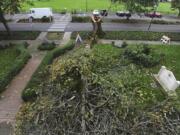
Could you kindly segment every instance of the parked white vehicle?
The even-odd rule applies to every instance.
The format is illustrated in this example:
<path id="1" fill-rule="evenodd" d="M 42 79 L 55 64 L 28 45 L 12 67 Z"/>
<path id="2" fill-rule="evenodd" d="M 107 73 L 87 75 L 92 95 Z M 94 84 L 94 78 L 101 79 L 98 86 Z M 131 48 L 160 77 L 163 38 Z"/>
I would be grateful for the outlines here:
<path id="1" fill-rule="evenodd" d="M 50 18 L 52 21 L 53 17 L 53 13 L 51 8 L 32 8 L 31 7 L 30 12 L 28 16 L 29 18 L 34 19 L 40 19 L 45 18 L 43 17 Z"/>

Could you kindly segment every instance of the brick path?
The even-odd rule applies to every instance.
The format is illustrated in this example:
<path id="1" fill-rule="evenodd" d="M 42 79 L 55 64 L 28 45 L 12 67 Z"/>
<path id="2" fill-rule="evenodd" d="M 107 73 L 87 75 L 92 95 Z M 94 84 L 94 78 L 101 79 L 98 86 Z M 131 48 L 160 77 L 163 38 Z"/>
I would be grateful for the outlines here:
<path id="1" fill-rule="evenodd" d="M 24 89 L 31 78 L 31 77 L 36 70 L 39 65 L 44 57 L 45 56 L 45 52 L 40 52 L 37 50 L 37 46 L 40 44 L 41 44 L 47 33 L 41 33 L 39 37 L 34 41 L 27 41 L 31 44 L 30 45 L 28 49 L 32 56 L 32 57 L 25 66 L 20 72 L 11 82 L 5 91 L 1 94 L 0 103 L 0 135 L 13 135 L 13 127 L 15 123 L 15 117 L 21 106 L 23 101 L 22 102 L 21 95 L 23 89 Z M 61 43 L 60 41 L 61 46 L 62 45 L 66 44 L 70 39 L 71 35 L 71 32 L 66 32 L 68 33 L 65 33 Z M 24 42 L 22 41 L 16 41 L 18 42 L 13 42 L 15 43 Z"/>

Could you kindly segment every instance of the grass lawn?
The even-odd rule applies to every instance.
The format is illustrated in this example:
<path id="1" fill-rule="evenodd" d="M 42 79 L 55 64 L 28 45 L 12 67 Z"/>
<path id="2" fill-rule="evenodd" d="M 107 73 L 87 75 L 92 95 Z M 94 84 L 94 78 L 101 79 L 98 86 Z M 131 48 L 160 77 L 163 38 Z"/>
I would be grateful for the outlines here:
<path id="1" fill-rule="evenodd" d="M 36 0 L 36 1 L 33 7 L 52 7 L 54 11 L 60 11 L 64 9 L 65 7 L 69 11 L 76 9 L 79 11 L 80 10 L 81 10 L 85 11 L 86 9 L 86 1 L 84 0 L 79 0 L 73 1 L 75 0 L 56 0 L 38 1 Z M 88 10 L 97 9 L 107 9 L 110 4 L 110 1 L 108 0 L 87 0 L 88 4 Z M 27 10 L 32 6 L 25 5 L 24 4 L 23 10 Z"/>
<path id="2" fill-rule="evenodd" d="M 6 49 L 0 50 L 0 66 L 1 64 L 0 69 L 0 76 L 2 76 L 2 74 L 6 74 L 12 66 L 13 64 L 14 66 L 14 62 L 17 57 L 18 57 L 18 53 L 16 48 L 15 47 L 11 47 Z"/>
<path id="3" fill-rule="evenodd" d="M 178 10 L 176 8 L 175 10 L 171 8 L 171 3 L 160 3 L 157 9 L 157 11 L 165 14 L 178 14 Z"/>
<path id="4" fill-rule="evenodd" d="M 47 39 L 50 40 L 61 40 L 63 37 L 64 33 L 60 32 L 48 32 L 48 34 L 46 36 Z"/>
<path id="5" fill-rule="evenodd" d="M 166 46 L 162 45 L 160 46 L 152 46 L 155 50 L 161 53 L 164 53 L 166 56 L 162 64 L 163 65 L 164 65 L 170 70 L 173 72 L 174 72 L 175 76 L 176 76 L 177 80 L 180 80 L 180 61 L 179 63 L 180 55 L 180 46 Z M 160 67 L 161 66 L 157 67 L 160 68 Z"/>
<path id="6" fill-rule="evenodd" d="M 0 49 L 0 92 L 2 92 L 10 82 L 13 78 L 13 77 L 17 75 L 27 62 L 30 57 L 30 55 L 27 51 L 27 50 L 24 45 L 14 45 L 4 49 Z"/>
<path id="7" fill-rule="evenodd" d="M 34 6 L 30 6 L 26 4 L 24 4 L 22 9 L 23 11 L 27 11 L 32 7 L 52 7 L 54 11 L 58 11 L 58 12 L 64 9 L 65 8 L 69 11 L 71 11 L 75 9 L 79 11 L 86 11 L 86 0 L 76 0 L 74 3 L 74 0 L 41 0 L 43 1 L 34 0 Z M 110 5 L 110 0 L 87 0 L 88 5 L 87 7 L 88 11 L 90 11 L 96 9 L 108 9 Z M 166 13 L 171 14 L 177 14 L 177 10 L 171 10 L 171 4 L 169 3 L 160 3 L 160 4 L 157 10 L 158 10 L 158 12 Z M 123 10 L 124 10 L 124 6 L 122 5 L 114 4 L 111 8 L 112 11 Z"/>
<path id="8" fill-rule="evenodd" d="M 35 31 L 31 32 L 33 31 L 14 31 L 10 33 L 12 34 L 10 38 L 7 34 L 7 32 L 1 31 L 0 32 L 0 40 L 34 40 L 39 36 L 40 32 Z"/>

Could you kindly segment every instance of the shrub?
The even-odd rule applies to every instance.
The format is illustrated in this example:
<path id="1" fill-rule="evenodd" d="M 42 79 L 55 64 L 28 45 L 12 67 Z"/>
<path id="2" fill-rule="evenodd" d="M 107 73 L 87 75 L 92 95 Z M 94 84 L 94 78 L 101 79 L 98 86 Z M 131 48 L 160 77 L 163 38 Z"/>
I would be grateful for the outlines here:
<path id="1" fill-rule="evenodd" d="M 127 42 L 125 41 L 123 41 L 122 44 L 122 48 L 124 48 L 128 46 Z"/>
<path id="2" fill-rule="evenodd" d="M 153 50 L 146 45 L 142 45 L 144 46 L 140 46 L 136 48 L 127 48 L 124 52 L 124 54 L 125 58 L 126 58 L 130 60 L 134 63 L 138 65 L 142 65 L 144 67 L 151 67 L 155 66 L 159 64 L 161 60 L 163 55 L 161 54 L 156 54 L 153 52 L 151 51 Z"/>
<path id="3" fill-rule="evenodd" d="M 40 20 L 43 22 L 50 22 L 50 18 L 45 16 Z"/>
<path id="4" fill-rule="evenodd" d="M 72 16 L 72 22 L 81 22 L 79 23 L 84 22 L 90 22 L 90 17 L 85 16 L 87 17 L 76 16 Z"/>
<path id="5" fill-rule="evenodd" d="M 25 41 L 21 44 L 24 45 L 25 48 L 28 48 L 29 47 L 29 43 L 26 41 Z"/>
<path id="6" fill-rule="evenodd" d="M 60 13 L 62 14 L 66 14 L 67 13 L 67 9 L 65 8 L 61 10 Z"/>
<path id="7" fill-rule="evenodd" d="M 77 10 L 75 9 L 71 11 L 71 14 L 77 14 Z"/>
<path id="8" fill-rule="evenodd" d="M 55 48 L 56 46 L 57 45 L 53 42 L 49 43 L 50 42 L 43 42 L 42 44 L 38 46 L 38 49 L 43 51 L 44 50 L 51 50 Z"/>
<path id="9" fill-rule="evenodd" d="M 17 46 L 17 50 L 19 54 L 19 55 L 16 59 L 13 66 L 11 68 L 7 73 L 2 75 L 1 77 L 0 75 L 0 91 L 1 93 L 4 89 L 5 91 L 5 88 L 10 82 L 13 78 L 13 77 L 17 75 L 27 62 L 30 57 L 31 57 L 29 53 L 27 51 L 23 45 L 19 45 Z"/>
<path id="10" fill-rule="evenodd" d="M 71 40 L 67 45 L 63 46 L 64 47 L 57 48 L 53 50 L 48 53 L 47 54 L 42 61 L 38 68 L 33 75 L 30 81 L 26 87 L 23 91 L 22 94 L 22 98 L 25 102 L 29 101 L 33 101 L 37 97 L 38 93 L 38 88 L 43 80 L 43 79 L 46 80 L 46 76 L 48 75 L 43 75 L 48 72 L 45 71 L 45 67 L 53 62 L 53 58 L 54 59 L 65 53 L 67 53 L 65 52 L 74 48 L 74 44 Z M 43 72 L 44 71 L 46 72 Z"/>

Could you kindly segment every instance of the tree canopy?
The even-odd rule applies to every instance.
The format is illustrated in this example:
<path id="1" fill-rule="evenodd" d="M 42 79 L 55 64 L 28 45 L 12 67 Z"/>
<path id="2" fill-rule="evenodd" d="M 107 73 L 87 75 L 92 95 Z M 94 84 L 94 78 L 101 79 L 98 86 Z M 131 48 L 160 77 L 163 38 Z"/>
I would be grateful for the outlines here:
<path id="1" fill-rule="evenodd" d="M 4 25 L 6 29 L 10 36 L 10 30 L 7 24 L 6 20 L 4 16 L 5 13 L 11 13 L 11 14 L 15 13 L 19 11 L 21 7 L 21 3 L 25 2 L 29 2 L 27 3 L 32 4 L 31 1 L 27 0 L 1 0 L 0 3 L 0 20 Z"/>
<path id="2" fill-rule="evenodd" d="M 158 5 L 158 0 L 112 0 L 112 2 L 116 2 L 123 3 L 125 5 L 126 9 L 132 12 L 135 12 L 133 11 L 137 12 L 141 12 L 145 11 L 147 7 L 155 7 L 153 6 Z"/>
<path id="3" fill-rule="evenodd" d="M 180 16 L 180 0 L 172 0 L 172 8 L 175 8 L 179 10 L 179 12 L 178 16 Z"/>

